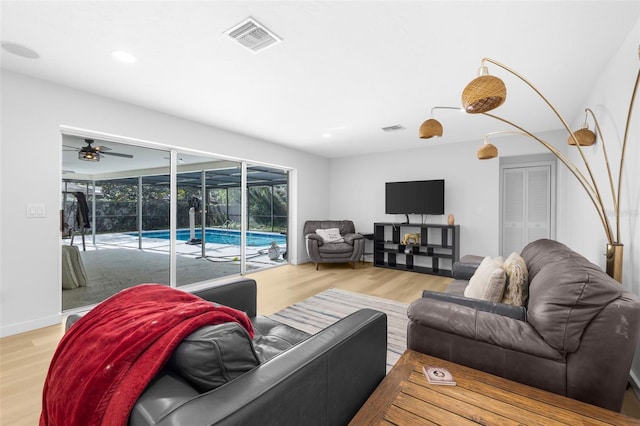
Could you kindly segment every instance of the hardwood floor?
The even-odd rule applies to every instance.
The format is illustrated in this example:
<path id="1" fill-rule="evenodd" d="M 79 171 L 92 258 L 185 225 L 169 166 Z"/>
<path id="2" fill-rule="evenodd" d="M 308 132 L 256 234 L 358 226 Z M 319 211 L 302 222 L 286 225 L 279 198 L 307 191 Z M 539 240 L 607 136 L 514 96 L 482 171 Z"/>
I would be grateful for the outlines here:
<path id="1" fill-rule="evenodd" d="M 295 303 L 330 288 L 335 288 L 385 298 L 402 302 L 409 303 L 420 297 L 423 290 L 443 291 L 453 279 L 449 278 L 373 267 L 371 263 L 364 263 L 358 262 L 353 270 L 349 264 L 322 264 L 316 272 L 314 264 L 310 263 L 297 266 L 288 265 L 260 271 L 247 276 L 255 279 L 258 284 L 258 314 L 269 315 Z"/>
<path id="2" fill-rule="evenodd" d="M 420 297 L 422 290 L 427 289 L 437 291 L 443 291 L 451 280 L 447 278 L 373 267 L 370 263 L 358 263 L 354 270 L 347 264 L 320 265 L 319 271 L 315 271 L 315 265 L 309 263 L 298 266 L 286 265 L 246 275 L 258 282 L 258 314 L 268 315 L 329 288 L 336 288 L 409 303 Z M 0 425 L 37 425 L 41 406 L 41 394 L 48 367 L 58 342 L 64 331 L 62 325 L 56 325 L 0 339 Z M 632 392 L 627 391 L 623 412 L 628 415 L 640 418 L 640 404 Z"/>

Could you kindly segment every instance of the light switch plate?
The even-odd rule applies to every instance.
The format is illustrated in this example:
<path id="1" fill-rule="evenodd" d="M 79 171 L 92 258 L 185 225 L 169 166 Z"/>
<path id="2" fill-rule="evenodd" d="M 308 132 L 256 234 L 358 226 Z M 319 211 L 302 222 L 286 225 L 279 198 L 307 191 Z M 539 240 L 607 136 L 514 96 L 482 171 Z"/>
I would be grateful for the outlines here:
<path id="1" fill-rule="evenodd" d="M 42 218 L 46 217 L 46 211 L 45 204 L 39 203 L 29 203 L 26 207 L 26 217 L 29 218 Z"/>

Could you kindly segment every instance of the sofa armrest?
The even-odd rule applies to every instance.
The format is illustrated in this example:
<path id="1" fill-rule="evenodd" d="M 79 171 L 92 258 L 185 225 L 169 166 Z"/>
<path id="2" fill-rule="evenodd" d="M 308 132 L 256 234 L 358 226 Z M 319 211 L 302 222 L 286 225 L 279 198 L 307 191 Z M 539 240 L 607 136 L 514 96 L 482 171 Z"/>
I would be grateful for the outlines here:
<path id="1" fill-rule="evenodd" d="M 256 316 L 257 308 L 257 292 L 255 279 L 241 279 L 217 285 L 206 289 L 193 292 L 193 294 L 207 300 L 245 312 L 248 317 L 252 318 Z M 67 330 L 86 313 L 77 313 L 67 316 L 65 323 L 65 330 Z"/>
<path id="2" fill-rule="evenodd" d="M 424 290 L 422 294 L 422 298 L 428 298 L 470 307 L 477 310 L 501 315 L 522 321 L 526 321 L 526 310 L 524 307 L 470 298 L 447 293 L 428 291 L 430 290 Z"/>
<path id="3" fill-rule="evenodd" d="M 453 263 L 452 268 L 452 274 L 455 280 L 468 280 L 472 277 L 476 270 L 479 266 L 483 259 L 483 257 L 475 255 L 465 255 L 458 261 Z"/>
<path id="4" fill-rule="evenodd" d="M 193 294 L 207 300 L 245 312 L 250 319 L 257 315 L 257 292 L 256 281 L 252 279 L 240 279 L 210 287 L 202 290 L 194 291 Z"/>
<path id="5" fill-rule="evenodd" d="M 486 312 L 472 307 L 430 298 L 422 298 L 411 303 L 408 309 L 408 315 L 410 322 L 407 339 L 409 349 L 421 351 L 420 346 L 426 343 L 419 341 L 418 333 L 414 334 L 416 328 L 424 327 L 434 329 L 438 331 L 511 350 L 529 354 L 544 358 L 560 360 L 564 359 L 563 355 L 548 345 L 532 326 L 527 322 L 494 313 Z"/>
<path id="6" fill-rule="evenodd" d="M 364 239 L 363 235 L 356 233 L 350 233 L 342 235 L 345 242 L 351 245 L 353 245 L 355 240 L 364 240 Z"/>
<path id="7" fill-rule="evenodd" d="M 286 351 L 223 386 L 192 399 L 166 413 L 153 424 L 160 425 L 219 425 L 252 424 L 268 425 L 299 424 L 312 425 L 347 424 L 385 376 L 386 370 L 387 319 L 385 314 L 371 309 L 362 309 L 346 317 Z"/>
<path id="8" fill-rule="evenodd" d="M 320 235 L 313 233 L 309 233 L 311 234 L 307 234 L 305 237 L 308 241 L 309 242 L 315 242 L 319 245 L 317 246 L 322 246 L 324 242 L 324 241 Z"/>

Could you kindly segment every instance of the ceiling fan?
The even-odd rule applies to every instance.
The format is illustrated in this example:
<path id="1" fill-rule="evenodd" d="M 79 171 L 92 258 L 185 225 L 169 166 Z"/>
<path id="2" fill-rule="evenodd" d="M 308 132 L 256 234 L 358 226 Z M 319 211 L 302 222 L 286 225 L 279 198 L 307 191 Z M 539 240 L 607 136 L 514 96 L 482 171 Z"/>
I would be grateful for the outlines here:
<path id="1" fill-rule="evenodd" d="M 101 155 L 108 155 L 121 157 L 126 158 L 133 158 L 133 155 L 129 154 L 120 153 L 114 152 L 110 152 L 111 148 L 104 146 L 91 146 L 95 141 L 92 139 L 84 139 L 87 145 L 82 147 L 78 151 L 78 159 L 86 161 L 100 161 Z M 68 148 L 79 149 L 77 148 L 68 146 L 64 146 Z"/>

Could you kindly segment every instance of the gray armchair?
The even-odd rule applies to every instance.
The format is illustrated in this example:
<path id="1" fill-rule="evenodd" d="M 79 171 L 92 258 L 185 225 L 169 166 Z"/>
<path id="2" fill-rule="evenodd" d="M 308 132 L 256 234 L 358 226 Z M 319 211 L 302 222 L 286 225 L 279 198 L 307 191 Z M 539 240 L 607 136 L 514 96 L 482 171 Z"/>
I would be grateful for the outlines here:
<path id="1" fill-rule="evenodd" d="M 305 222 L 303 233 L 305 237 L 305 244 L 310 260 L 316 264 L 316 271 L 320 263 L 351 263 L 353 269 L 357 261 L 363 254 L 365 241 L 363 236 L 355 232 L 355 226 L 353 222 L 349 220 L 340 220 L 336 221 L 326 220 L 311 220 Z M 340 240 L 329 242 L 317 233 L 317 229 L 324 230 L 338 228 Z"/>

